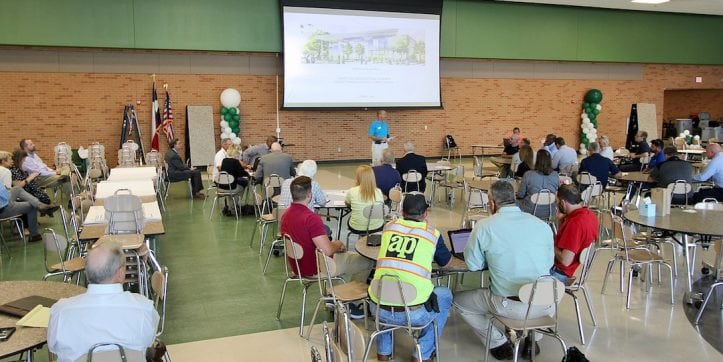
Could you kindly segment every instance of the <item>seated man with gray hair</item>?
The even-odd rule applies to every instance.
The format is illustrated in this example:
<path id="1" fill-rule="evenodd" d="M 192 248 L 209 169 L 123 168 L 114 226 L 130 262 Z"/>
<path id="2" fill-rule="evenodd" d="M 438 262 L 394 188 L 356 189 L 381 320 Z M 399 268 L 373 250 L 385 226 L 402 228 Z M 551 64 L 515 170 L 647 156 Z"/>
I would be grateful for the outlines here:
<path id="1" fill-rule="evenodd" d="M 301 176 L 308 176 L 312 181 L 311 189 L 312 195 L 312 201 L 307 205 L 310 210 L 314 211 L 315 205 L 324 205 L 326 202 L 326 197 L 318 182 L 314 180 L 314 178 L 317 172 L 317 163 L 313 160 L 305 160 L 297 166 L 296 171 L 297 175 L 296 177 L 287 179 L 282 183 L 279 204 L 281 208 L 288 208 L 292 202 L 292 197 L 290 189 L 290 185 L 295 178 Z"/>
<path id="2" fill-rule="evenodd" d="M 282 151 L 282 147 L 278 142 L 274 142 L 271 146 L 271 153 L 261 156 L 255 175 L 255 177 L 258 182 L 262 182 L 265 177 L 269 177 L 270 175 L 275 174 L 279 176 L 283 179 L 287 179 L 295 175 L 295 171 L 293 165 L 293 160 L 290 155 Z"/>
<path id="3" fill-rule="evenodd" d="M 404 178 L 404 174 L 409 172 L 411 170 L 415 170 L 421 174 L 421 180 L 418 185 L 418 190 L 414 183 L 407 187 L 405 181 L 402 181 L 402 190 L 424 192 L 426 188 L 426 184 L 425 182 L 428 171 L 425 157 L 421 155 L 415 154 L 415 145 L 411 142 L 404 143 L 405 155 L 396 161 L 396 168 L 398 173 Z"/>
<path id="4" fill-rule="evenodd" d="M 72 362 L 88 352 L 90 348 L 99 343 L 116 343 L 128 350 L 145 351 L 154 341 L 159 320 L 159 316 L 153 305 L 152 301 L 138 294 L 123 291 L 122 283 L 125 279 L 125 254 L 118 243 L 104 242 L 95 246 L 87 255 L 85 274 L 89 284 L 86 293 L 69 298 L 64 298 L 55 303 L 51 309 L 47 334 L 48 350 L 58 356 L 58 362 Z M 116 349 L 112 345 L 106 349 Z"/>
<path id="5" fill-rule="evenodd" d="M 387 198 L 389 197 L 389 191 L 396 185 L 401 183 L 401 178 L 399 173 L 391 166 L 394 162 L 394 152 L 388 148 L 382 152 L 381 164 L 373 167 L 373 170 L 377 187 L 382 191 L 383 195 Z"/>

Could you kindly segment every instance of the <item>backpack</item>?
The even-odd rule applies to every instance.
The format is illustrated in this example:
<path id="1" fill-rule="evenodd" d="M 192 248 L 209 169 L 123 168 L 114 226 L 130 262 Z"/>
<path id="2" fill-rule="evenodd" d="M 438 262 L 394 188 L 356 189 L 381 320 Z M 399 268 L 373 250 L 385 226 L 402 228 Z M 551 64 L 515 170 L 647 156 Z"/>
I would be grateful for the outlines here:
<path id="1" fill-rule="evenodd" d="M 568 348 L 566 355 L 562 360 L 562 362 L 591 362 L 586 357 L 580 350 L 573 346 Z"/>
<path id="2" fill-rule="evenodd" d="M 448 135 L 445 136 L 445 142 L 446 148 L 456 148 L 457 146 L 457 145 L 453 137 L 453 136 L 448 134 Z"/>

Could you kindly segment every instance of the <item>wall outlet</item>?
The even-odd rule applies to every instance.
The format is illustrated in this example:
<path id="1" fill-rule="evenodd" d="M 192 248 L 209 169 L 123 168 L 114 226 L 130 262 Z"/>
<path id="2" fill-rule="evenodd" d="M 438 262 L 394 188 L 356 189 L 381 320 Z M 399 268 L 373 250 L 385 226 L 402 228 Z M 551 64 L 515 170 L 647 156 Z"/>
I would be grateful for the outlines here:
<path id="1" fill-rule="evenodd" d="M 337 152 L 342 152 L 342 148 L 340 147 L 338 147 L 337 150 Z"/>
<path id="2" fill-rule="evenodd" d="M 427 125 L 424 125 L 424 129 L 425 131 L 429 128 L 428 127 Z"/>

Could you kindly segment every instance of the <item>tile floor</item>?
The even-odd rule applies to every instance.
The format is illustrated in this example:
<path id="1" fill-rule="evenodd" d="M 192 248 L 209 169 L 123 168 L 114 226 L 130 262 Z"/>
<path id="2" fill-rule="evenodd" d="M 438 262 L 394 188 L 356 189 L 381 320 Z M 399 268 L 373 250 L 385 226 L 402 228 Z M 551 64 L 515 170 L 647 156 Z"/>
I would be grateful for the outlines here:
<path id="1" fill-rule="evenodd" d="M 216 215 L 209 222 L 210 198 L 204 208 L 203 202 L 186 200 L 183 185 L 172 185 L 168 210 L 163 218 L 167 233 L 158 240 L 158 259 L 169 268 L 168 312 L 163 340 L 170 345 L 173 361 L 309 361 L 309 344 L 320 344 L 320 328 L 316 328 L 310 343 L 296 336 L 300 306 L 299 286 L 291 286 L 280 321 L 274 319 L 283 279 L 282 258 L 272 258 L 267 276 L 261 273 L 264 259 L 258 255 L 258 233 L 250 249 L 249 240 L 254 225 L 253 218 L 246 217 L 237 222 L 234 218 Z M 583 308 L 584 325 L 588 342 L 584 347 L 580 345 L 572 299 L 566 298 L 562 303 L 560 322 L 561 334 L 569 345 L 576 345 L 593 361 L 618 360 L 652 361 L 657 360 L 723 360 L 723 356 L 696 332 L 688 320 L 682 299 L 684 284 L 682 274 L 677 284 L 675 305 L 669 302 L 667 284 L 655 285 L 650 294 L 644 293 L 640 282 L 634 282 L 632 310 L 625 310 L 624 295 L 613 288 L 615 279 L 604 296 L 599 293 L 607 256 L 603 255 L 595 262 L 589 285 L 599 325 L 594 329 Z M 442 361 L 481 361 L 484 357 L 483 344 L 456 314 L 452 313 L 442 338 Z M 14 241 L 9 241 L 10 255 L 3 254 L 0 264 L 0 280 L 40 279 L 43 274 L 42 245 L 32 244 L 25 247 Z M 343 189 L 352 186 L 355 163 L 321 164 L 317 179 L 324 189 Z M 439 203 L 431 212 L 431 221 L 440 228 L 456 227 L 460 222 L 462 206 L 459 200 L 453 209 Z M 553 340 L 546 338 L 541 343 L 542 351 L 536 361 L 560 361 L 562 353 Z M 407 360 L 411 349 L 406 338 L 398 338 L 397 360 Z M 479 284 L 479 276 L 470 275 L 459 289 L 470 289 Z M 312 310 L 316 301 L 312 293 L 306 309 Z M 52 220 L 41 218 L 42 226 L 53 226 Z M 45 359 L 45 353 L 41 351 L 37 353 L 39 361 Z M 471 171 L 471 161 L 467 161 L 467 169 Z"/>

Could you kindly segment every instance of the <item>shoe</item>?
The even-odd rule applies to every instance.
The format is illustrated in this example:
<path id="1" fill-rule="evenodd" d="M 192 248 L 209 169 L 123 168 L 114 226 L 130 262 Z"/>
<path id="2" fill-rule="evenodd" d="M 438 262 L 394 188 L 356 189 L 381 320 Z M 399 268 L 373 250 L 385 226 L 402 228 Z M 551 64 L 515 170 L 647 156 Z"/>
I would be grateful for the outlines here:
<path id="1" fill-rule="evenodd" d="M 390 359 L 390 355 L 385 355 L 377 354 L 377 360 L 380 361 L 389 361 Z"/>
<path id="2" fill-rule="evenodd" d="M 532 345 L 530 336 L 526 337 L 523 343 L 522 348 L 521 357 L 524 359 L 529 360 L 531 359 Z M 538 355 L 540 352 L 540 348 L 537 342 L 535 340 L 534 345 L 535 351 L 535 355 Z"/>
<path id="3" fill-rule="evenodd" d="M 350 318 L 354 320 L 363 319 L 365 315 L 364 312 L 363 308 L 360 308 L 360 307 L 353 304 L 349 304 L 349 307 L 348 307 Z"/>
<path id="4" fill-rule="evenodd" d="M 500 360 L 509 360 L 513 359 L 514 353 L 514 349 L 512 344 L 508 341 L 503 345 L 490 349 L 489 351 L 495 359 Z"/>
<path id="5" fill-rule="evenodd" d="M 416 356 L 412 356 L 410 361 L 413 362 L 419 362 L 419 361 Z M 432 360 L 432 358 L 428 359 L 426 359 L 421 362 L 431 362 Z"/>
<path id="6" fill-rule="evenodd" d="M 197 192 L 199 193 L 194 194 L 193 198 L 196 199 L 205 199 L 205 195 L 201 192 Z"/>
<path id="7" fill-rule="evenodd" d="M 42 240 L 42 236 L 41 234 L 37 234 L 29 237 L 29 242 L 35 242 L 40 241 Z"/>

